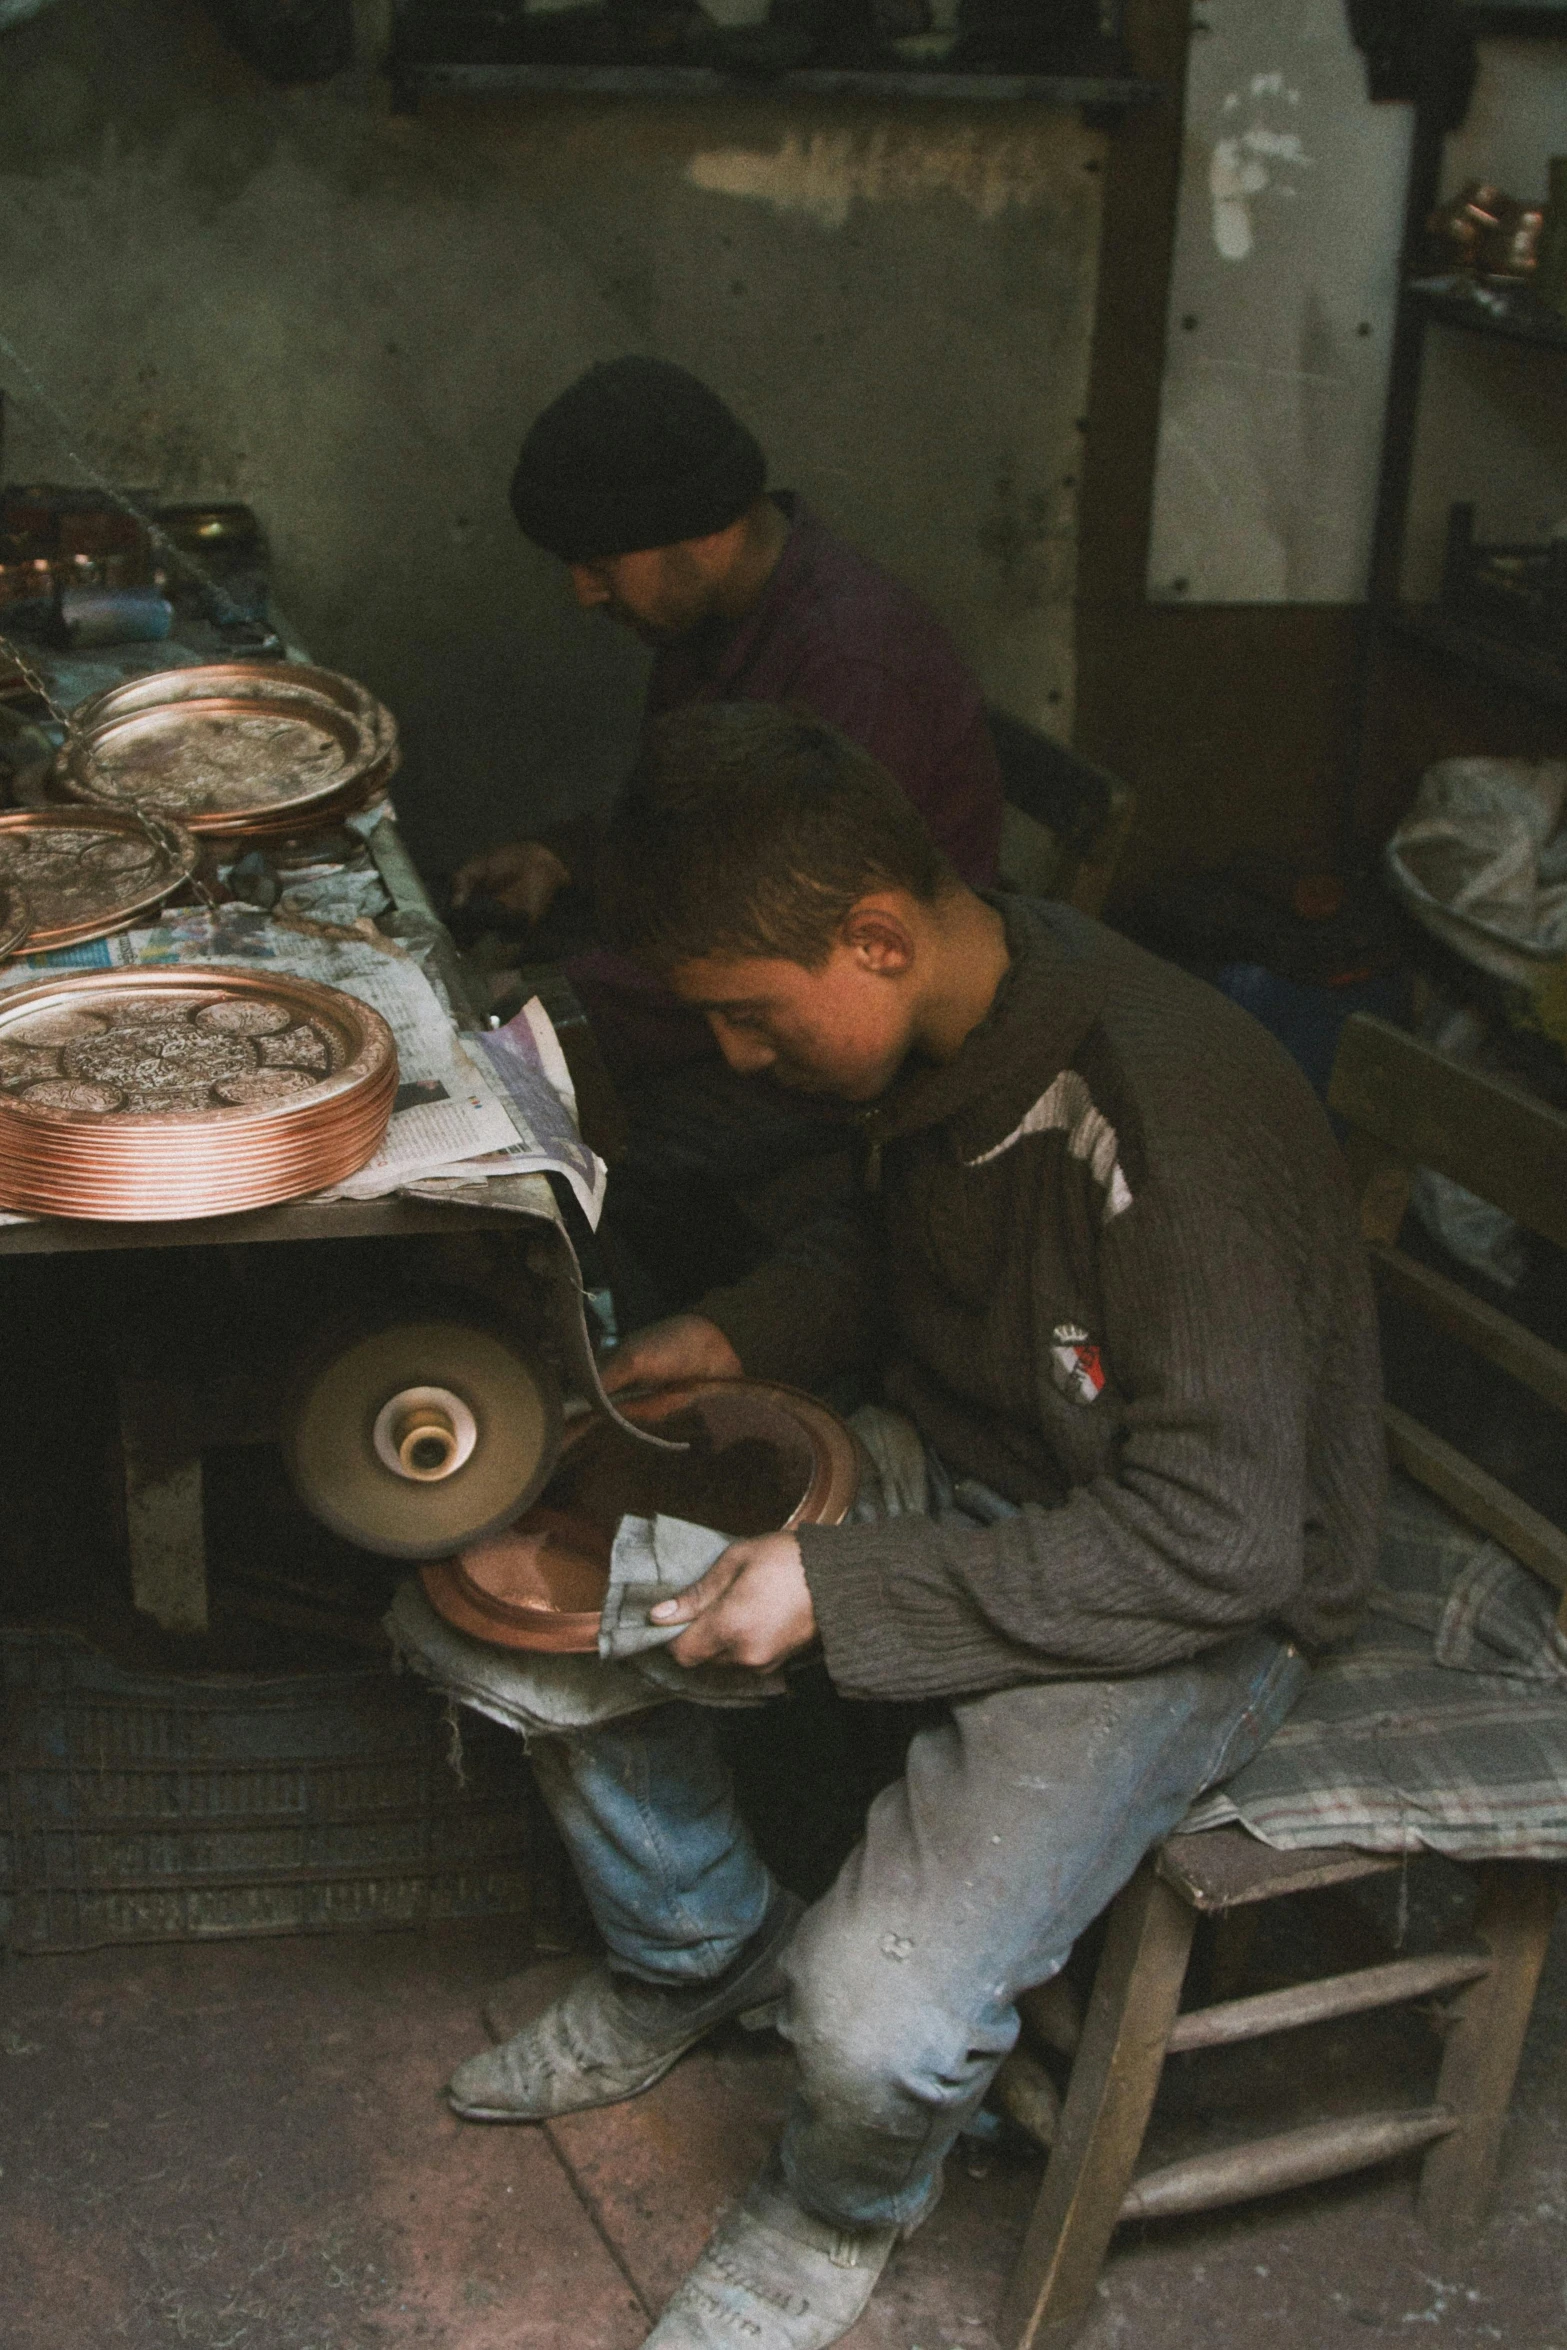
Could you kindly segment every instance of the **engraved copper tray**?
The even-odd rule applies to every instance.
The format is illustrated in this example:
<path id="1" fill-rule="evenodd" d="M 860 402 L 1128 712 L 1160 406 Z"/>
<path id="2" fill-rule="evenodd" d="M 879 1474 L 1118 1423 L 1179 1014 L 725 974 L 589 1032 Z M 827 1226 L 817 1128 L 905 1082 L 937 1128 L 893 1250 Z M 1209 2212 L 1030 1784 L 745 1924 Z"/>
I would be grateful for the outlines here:
<path id="1" fill-rule="evenodd" d="M 110 688 L 78 708 L 71 739 L 56 764 L 57 781 L 68 798 L 100 805 L 133 804 L 184 823 L 194 833 L 230 840 L 287 835 L 318 827 L 361 805 L 387 783 L 398 762 L 396 727 L 382 705 L 354 682 L 303 664 L 221 663 L 163 671 Z"/>
<path id="2" fill-rule="evenodd" d="M 20 890 L 32 911 L 27 953 L 48 953 L 121 931 L 155 909 L 192 876 L 200 854 L 190 831 L 168 820 L 153 819 L 146 829 L 133 813 L 61 808 L 0 813 L 0 887 Z"/>
<path id="3" fill-rule="evenodd" d="M 293 691 L 312 693 L 356 721 L 368 754 L 379 760 L 396 749 L 396 722 L 383 703 L 355 680 L 311 664 L 269 661 L 232 661 L 193 665 L 127 678 L 79 705 L 75 714 L 78 727 L 89 735 L 99 723 L 158 707 L 208 698 L 267 701 L 280 684 Z"/>
<path id="4" fill-rule="evenodd" d="M 344 1179 L 372 1157 L 386 1129 L 398 1081 L 392 1034 L 378 1014 L 343 992 L 297 978 L 218 966 L 81 974 L 0 994 L 0 1205 L 16 1212 L 119 1221 L 156 1221 L 232 1213 L 301 1195 Z"/>
<path id="5" fill-rule="evenodd" d="M 500 1647 L 559 1653 L 595 1653 L 614 1537 L 622 1509 L 657 1510 L 669 1458 L 636 1446 L 635 1479 L 641 1491 L 628 1488 L 608 1456 L 634 1449 L 612 1422 L 586 1415 L 567 1427 L 559 1465 L 539 1501 L 504 1531 L 419 1570 L 426 1594 L 435 1610 L 463 1632 Z M 817 1399 L 783 1384 L 741 1379 L 690 1382 L 617 1401 L 627 1417 L 653 1430 L 675 1414 L 696 1413 L 716 1447 L 758 1437 L 782 1455 L 795 1498 L 780 1527 L 841 1523 L 853 1505 L 860 1477 L 856 1438 L 838 1415 Z M 756 1532 L 733 1518 L 719 1531 Z"/>

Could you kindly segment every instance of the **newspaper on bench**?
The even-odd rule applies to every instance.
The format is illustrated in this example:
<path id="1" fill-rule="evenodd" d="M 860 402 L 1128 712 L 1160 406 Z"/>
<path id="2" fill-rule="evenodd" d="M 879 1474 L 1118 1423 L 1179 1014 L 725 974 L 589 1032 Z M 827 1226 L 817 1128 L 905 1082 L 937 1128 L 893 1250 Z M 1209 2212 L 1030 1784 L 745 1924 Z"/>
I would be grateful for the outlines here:
<path id="1" fill-rule="evenodd" d="M 467 1037 L 462 1041 L 472 1056 L 481 1056 L 511 1115 L 518 1139 L 480 1161 L 427 1177 L 416 1186 L 420 1196 L 440 1197 L 444 1186 L 532 1174 L 558 1173 L 567 1179 L 591 1225 L 597 1225 L 604 1198 L 608 1169 L 579 1137 L 575 1090 L 552 1023 L 540 1000 L 533 997 L 506 1026 Z"/>

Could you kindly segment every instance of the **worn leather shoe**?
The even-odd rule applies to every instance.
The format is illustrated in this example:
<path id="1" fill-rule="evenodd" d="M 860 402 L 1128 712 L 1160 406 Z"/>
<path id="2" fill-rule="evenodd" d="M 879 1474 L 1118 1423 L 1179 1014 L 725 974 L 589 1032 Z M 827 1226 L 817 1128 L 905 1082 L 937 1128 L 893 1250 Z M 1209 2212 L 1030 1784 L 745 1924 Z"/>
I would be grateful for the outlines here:
<path id="1" fill-rule="evenodd" d="M 724 2221 L 671 2299 L 643 2350 L 824 2350 L 855 2324 L 867 2305 L 889 2257 L 904 2231 L 896 2227 L 844 2230 L 818 2218 L 798 2203 L 784 2182 L 775 2160 L 770 2161 L 739 2207 Z"/>
<path id="2" fill-rule="evenodd" d="M 663 1987 L 614 1973 L 601 1961 L 580 1975 L 544 2013 L 504 2043 L 459 2065 L 448 2083 L 448 2100 L 463 2118 L 491 2121 L 540 2121 L 621 2101 L 652 2087 L 693 2044 L 726 2018 L 774 2008 L 784 1986 L 779 1962 L 804 1906 L 794 1895 L 780 1891 L 758 1931 L 723 1975 L 710 1983 Z"/>

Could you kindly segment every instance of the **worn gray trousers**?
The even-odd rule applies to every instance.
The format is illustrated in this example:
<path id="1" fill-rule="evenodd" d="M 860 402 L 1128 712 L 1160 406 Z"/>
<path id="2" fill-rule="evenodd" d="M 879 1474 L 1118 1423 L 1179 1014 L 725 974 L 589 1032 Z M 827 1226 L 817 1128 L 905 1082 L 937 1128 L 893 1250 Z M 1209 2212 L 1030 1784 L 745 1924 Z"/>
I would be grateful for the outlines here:
<path id="1" fill-rule="evenodd" d="M 1308 1677 L 1299 1653 L 1271 1632 L 1242 1634 L 1191 1663 L 1120 1680 L 1042 1682 L 958 1702 L 912 1738 L 902 1778 L 873 1801 L 861 1840 L 829 1892 L 805 1915 L 784 1961 L 789 1986 L 779 2022 L 800 2066 L 781 2151 L 789 2183 L 806 2206 L 842 2226 L 908 2224 L 926 2209 L 944 2156 L 1018 2034 L 1017 1994 L 1058 1972 L 1078 1937 L 1201 1791 L 1240 1768 L 1284 1717 Z M 774 1887 L 741 1816 L 707 1709 L 675 1702 L 533 1742 L 534 1765 L 615 1963 L 643 1979 L 691 1983 L 720 1974 L 765 1915 Z"/>

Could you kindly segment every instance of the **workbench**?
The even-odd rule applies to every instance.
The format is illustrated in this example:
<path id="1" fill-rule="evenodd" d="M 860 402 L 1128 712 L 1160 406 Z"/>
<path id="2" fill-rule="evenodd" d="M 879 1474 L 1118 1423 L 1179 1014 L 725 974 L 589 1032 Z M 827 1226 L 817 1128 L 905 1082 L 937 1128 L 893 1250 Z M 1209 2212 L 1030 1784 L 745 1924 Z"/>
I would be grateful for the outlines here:
<path id="1" fill-rule="evenodd" d="M 376 1240 L 398 1241 L 501 1232 L 516 1240 L 519 1272 L 546 1301 L 549 1321 L 563 1334 L 557 1346 L 579 1385 L 597 1389 L 577 1261 L 545 1177 L 522 1174 L 464 1186 L 462 1196 L 433 1199 L 395 1195 L 367 1200 L 305 1199 L 239 1214 L 193 1220 L 121 1225 L 50 1218 L 0 1225 L 0 1260 L 131 1254 Z M 183 1367 L 172 1359 L 126 1363 L 116 1378 L 130 1589 L 136 1608 L 168 1632 L 202 1632 L 209 1625 L 201 1455 L 210 1445 L 272 1441 L 278 1433 L 281 1382 L 273 1369 L 215 1370 L 210 1360 Z M 453 1013 L 458 1033 L 480 1026 L 460 961 L 388 810 L 366 842 L 392 909 L 375 917 L 378 929 L 414 950 Z"/>

